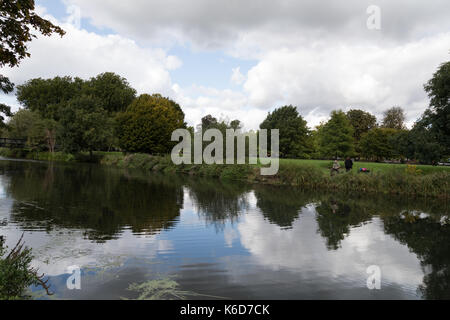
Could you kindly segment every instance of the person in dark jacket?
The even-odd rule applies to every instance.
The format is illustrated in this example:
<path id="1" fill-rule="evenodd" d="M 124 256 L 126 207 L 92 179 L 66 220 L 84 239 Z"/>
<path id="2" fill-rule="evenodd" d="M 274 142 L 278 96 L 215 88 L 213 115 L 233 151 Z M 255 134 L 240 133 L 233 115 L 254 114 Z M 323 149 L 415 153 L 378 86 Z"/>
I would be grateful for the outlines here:
<path id="1" fill-rule="evenodd" d="M 353 166 L 353 162 L 348 156 L 347 159 L 345 161 L 345 167 L 347 172 L 350 172 L 352 170 Z"/>

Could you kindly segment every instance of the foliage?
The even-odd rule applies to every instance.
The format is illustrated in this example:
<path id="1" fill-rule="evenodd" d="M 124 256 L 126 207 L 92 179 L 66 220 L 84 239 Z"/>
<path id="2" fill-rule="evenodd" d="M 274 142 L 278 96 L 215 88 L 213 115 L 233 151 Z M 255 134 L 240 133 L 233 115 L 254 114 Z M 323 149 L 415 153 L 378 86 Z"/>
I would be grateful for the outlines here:
<path id="1" fill-rule="evenodd" d="M 11 109 L 12 108 L 6 105 L 0 103 L 0 129 L 5 127 L 4 121 L 5 119 L 4 115 L 5 116 L 9 117 L 12 116 Z"/>
<path id="2" fill-rule="evenodd" d="M 36 37 L 32 32 L 31 28 L 46 36 L 51 36 L 54 32 L 63 36 L 65 32 L 59 27 L 54 25 L 49 21 L 42 18 L 35 13 L 35 4 L 34 0 L 2 0 L 0 6 L 0 40 L 1 44 L 0 53 L 0 68 L 5 66 L 14 67 L 18 65 L 23 58 L 31 56 L 26 44 Z M 7 94 L 14 90 L 14 84 L 6 77 L 0 74 L 0 91 Z M 11 116 L 11 111 L 10 107 L 4 104 L 0 104 L 0 127 L 4 127 L 4 116 Z"/>
<path id="3" fill-rule="evenodd" d="M 280 157 L 285 158 L 303 158 L 308 156 L 306 155 L 312 151 L 312 141 L 309 130 L 307 127 L 307 123 L 298 112 L 296 107 L 289 105 L 277 109 L 268 115 L 260 126 L 260 129 L 265 129 L 270 130 L 275 129 L 279 129 L 280 138 L 279 143 L 280 153 Z M 271 148 L 269 138 L 268 148 Z"/>
<path id="4" fill-rule="evenodd" d="M 42 118 L 36 113 L 26 109 L 22 109 L 15 113 L 8 123 L 8 137 L 15 139 L 27 139 L 27 146 L 33 146 L 45 142 L 45 135 L 44 122 Z"/>
<path id="5" fill-rule="evenodd" d="M 350 156 L 354 154 L 354 130 L 350 122 L 344 112 L 340 111 L 333 111 L 331 114 L 331 119 L 319 129 L 318 133 L 319 145 L 319 149 L 321 154 L 327 157 L 339 157 Z"/>
<path id="6" fill-rule="evenodd" d="M 174 130 L 187 127 L 184 121 L 184 114 L 179 105 L 173 101 L 158 94 L 151 95 L 143 94 L 133 101 L 126 111 L 117 115 L 117 135 L 119 139 L 121 148 L 130 152 L 157 153 L 169 153 L 174 146 L 174 142 L 171 141 L 171 135 Z"/>
<path id="7" fill-rule="evenodd" d="M 7 254 L 7 248 L 4 244 L 4 238 L 0 236 L 0 300 L 16 300 L 25 298 L 25 291 L 30 285 L 43 286 L 49 295 L 50 294 L 47 282 L 42 280 L 43 275 L 38 277 L 37 270 L 30 267 L 30 265 L 33 259 L 31 249 L 25 247 L 22 241 L 23 235 L 14 248 Z"/>
<path id="8" fill-rule="evenodd" d="M 377 120 L 375 116 L 368 112 L 361 110 L 357 109 L 353 109 L 349 111 L 346 114 L 354 130 L 354 134 L 353 135 L 355 143 L 355 150 L 357 154 L 361 154 L 361 149 L 359 144 L 362 136 L 377 126 Z"/>
<path id="9" fill-rule="evenodd" d="M 22 59 L 30 56 L 26 43 L 37 37 L 31 32 L 31 28 L 38 30 L 42 35 L 49 36 L 56 32 L 62 36 L 66 33 L 59 27 L 54 25 L 49 21 L 42 18 L 35 13 L 35 5 L 34 0 L 3 0 L 0 9 L 1 21 L 0 19 L 1 39 L 2 47 L 0 63 L 1 67 L 8 65 L 11 67 L 17 66 Z"/>
<path id="10" fill-rule="evenodd" d="M 418 169 L 416 165 L 408 165 L 406 169 L 405 170 L 406 173 L 410 175 L 418 175 L 422 174 L 422 171 L 419 169 Z"/>
<path id="11" fill-rule="evenodd" d="M 371 130 L 361 138 L 361 149 L 362 153 L 366 158 L 380 160 L 384 158 L 389 159 L 395 155 L 394 148 L 392 144 L 391 139 L 398 131 L 394 129 L 382 128 L 376 128 Z"/>
<path id="12" fill-rule="evenodd" d="M 401 130 L 405 129 L 405 125 L 404 123 L 406 118 L 404 110 L 400 107 L 392 107 L 392 108 L 384 112 L 384 116 L 383 118 L 382 125 L 380 125 L 384 128 L 388 128 L 392 129 Z"/>
<path id="13" fill-rule="evenodd" d="M 38 113 L 45 119 L 53 119 L 59 122 L 60 110 L 71 100 L 82 95 L 82 90 L 84 81 L 79 78 L 73 78 L 68 76 L 66 77 L 57 77 L 50 79 L 43 79 L 39 78 L 30 80 L 23 84 L 17 87 L 17 99 L 25 108 Z"/>
<path id="14" fill-rule="evenodd" d="M 438 142 L 445 148 L 445 154 L 450 156 L 450 60 L 449 62 L 443 63 L 433 76 L 433 78 L 425 85 L 425 89 L 431 99 L 429 108 L 424 115 L 424 121 L 426 121 L 432 132 L 436 137 Z"/>
<path id="15" fill-rule="evenodd" d="M 126 79 L 118 75 L 111 72 L 107 72 L 99 75 L 94 78 L 92 78 L 88 81 L 85 81 L 82 94 L 91 95 L 97 98 L 101 103 L 100 107 L 110 113 L 121 112 L 126 110 L 126 109 L 136 97 L 136 90 L 131 87 Z"/>
<path id="16" fill-rule="evenodd" d="M 434 132 L 427 127 L 421 119 L 415 125 L 412 130 L 401 130 L 389 138 L 390 140 L 390 144 L 395 155 L 404 158 L 417 160 L 422 163 L 429 164 L 437 163 L 443 156 L 444 152 L 443 148 L 435 137 Z"/>
<path id="17" fill-rule="evenodd" d="M 106 113 L 99 105 L 98 99 L 88 96 L 82 96 L 72 100 L 64 107 L 60 110 L 60 136 L 62 148 L 65 152 L 74 153 L 84 151 L 92 152 L 107 145 L 113 134 L 113 126 L 112 119 L 108 117 Z"/>
<path id="18" fill-rule="evenodd" d="M 165 278 L 161 279 L 149 280 L 142 283 L 133 283 L 129 285 L 128 290 L 133 291 L 140 294 L 137 299 L 138 300 L 186 300 L 190 297 L 198 297 L 200 296 L 208 298 L 225 299 L 224 297 L 220 297 L 214 296 L 195 293 L 196 292 L 186 291 L 179 289 L 180 285 L 174 280 L 170 278 Z M 121 298 L 125 301 L 127 299 Z"/>

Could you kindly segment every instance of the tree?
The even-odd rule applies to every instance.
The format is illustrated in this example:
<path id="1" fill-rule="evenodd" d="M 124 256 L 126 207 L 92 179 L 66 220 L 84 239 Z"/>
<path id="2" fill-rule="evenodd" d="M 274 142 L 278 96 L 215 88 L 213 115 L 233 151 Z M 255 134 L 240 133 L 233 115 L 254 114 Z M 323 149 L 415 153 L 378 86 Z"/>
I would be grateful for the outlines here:
<path id="1" fill-rule="evenodd" d="M 312 142 L 309 129 L 307 127 L 307 123 L 298 112 L 296 106 L 289 105 L 277 109 L 268 115 L 259 128 L 268 130 L 279 129 L 280 137 L 279 145 L 280 157 L 285 158 L 307 158 L 309 153 L 312 151 Z M 270 149 L 270 138 L 269 140 L 268 148 Z"/>
<path id="2" fill-rule="evenodd" d="M 28 147 L 33 147 L 45 144 L 46 139 L 45 134 L 45 123 L 38 113 L 25 109 L 21 109 L 13 115 L 8 123 L 8 137 L 16 139 L 26 139 Z"/>
<path id="3" fill-rule="evenodd" d="M 391 141 L 393 136 L 398 133 L 398 130 L 389 128 L 376 128 L 371 130 L 362 137 L 361 142 L 361 146 L 362 154 L 368 159 L 373 159 L 380 160 L 383 158 L 392 158 L 395 154 L 394 148 Z"/>
<path id="4" fill-rule="evenodd" d="M 108 115 L 106 111 L 98 106 L 101 104 L 98 99 L 91 96 L 87 96 L 83 96 L 72 99 L 67 105 L 60 110 L 60 137 L 63 150 L 69 153 L 75 153 L 83 151 L 89 151 L 91 156 L 94 150 L 99 150 L 103 148 L 107 145 L 108 141 L 113 133 L 113 125 L 112 120 Z"/>
<path id="5" fill-rule="evenodd" d="M 82 95 L 95 97 L 98 101 L 98 107 L 102 108 L 112 115 L 119 111 L 124 111 L 126 108 L 135 98 L 136 90 L 130 87 L 126 79 L 116 74 L 107 72 L 109 73 L 103 73 L 89 80 L 84 80 L 77 77 L 73 78 L 68 76 L 64 77 L 57 77 L 50 79 L 32 79 L 17 87 L 17 99 L 23 106 L 33 111 L 39 112 L 43 118 L 58 120 L 60 114 L 59 110 L 71 100 Z"/>
<path id="6" fill-rule="evenodd" d="M 117 133 L 120 143 L 121 148 L 129 152 L 156 153 L 169 153 L 176 143 L 171 141 L 171 135 L 174 130 L 187 127 L 184 121 L 184 114 L 180 106 L 175 102 L 158 94 L 151 95 L 143 94 L 133 101 L 126 111 L 118 114 L 116 118 L 117 124 Z"/>
<path id="7" fill-rule="evenodd" d="M 4 124 L 5 116 L 9 117 L 12 116 L 11 109 L 9 106 L 0 103 L 0 129 L 5 128 L 5 122 Z"/>
<path id="8" fill-rule="evenodd" d="M 370 130 L 377 126 L 377 120 L 375 116 L 369 113 L 362 110 L 357 109 L 353 109 L 347 112 L 347 116 L 354 130 L 353 136 L 355 141 L 355 150 L 357 154 L 361 154 L 360 141 L 362 136 Z"/>
<path id="9" fill-rule="evenodd" d="M 423 120 L 430 127 L 431 133 L 435 135 L 437 140 L 444 148 L 445 155 L 450 155 L 450 60 L 449 62 L 443 63 L 435 73 L 432 78 L 424 87 L 430 98 L 430 106 L 423 116 Z"/>
<path id="10" fill-rule="evenodd" d="M 34 0 L 2 0 L 0 4 L 0 40 L 1 44 L 0 51 L 0 68 L 5 66 L 14 67 L 18 65 L 23 58 L 31 56 L 26 45 L 37 36 L 31 32 L 31 28 L 46 36 L 56 33 L 62 36 L 66 33 L 59 27 L 54 25 L 49 21 L 42 18 L 35 13 L 35 4 Z M 15 85 L 6 77 L 0 74 L 0 90 L 6 94 L 13 91 Z M 10 116 L 10 107 L 4 105 L 0 105 L 0 126 L 2 126 L 4 118 L 1 114 Z"/>
<path id="11" fill-rule="evenodd" d="M 229 125 L 231 129 L 238 130 L 242 129 L 242 124 L 240 120 L 235 120 L 231 121 Z"/>
<path id="12" fill-rule="evenodd" d="M 410 130 L 399 130 L 396 134 L 392 135 L 389 142 L 393 149 L 393 152 L 402 159 L 406 158 L 407 159 L 414 159 L 415 155 L 416 143 Z"/>
<path id="13" fill-rule="evenodd" d="M 404 110 L 400 107 L 394 107 L 384 112 L 384 115 L 382 123 L 382 127 L 384 128 L 388 128 L 393 129 L 402 130 L 406 128 L 404 123 L 406 118 Z"/>
<path id="14" fill-rule="evenodd" d="M 322 126 L 318 132 L 319 146 L 320 153 L 324 156 L 329 157 L 340 157 L 349 156 L 354 154 L 354 130 L 349 120 L 344 112 L 339 110 L 331 112 L 331 118 L 327 123 Z"/>
<path id="15" fill-rule="evenodd" d="M 16 96 L 18 101 L 26 108 L 32 111 L 38 112 L 44 119 L 53 119 L 59 121 L 60 109 L 65 106 L 71 100 L 82 95 L 84 81 L 79 78 L 68 77 L 57 77 L 50 79 L 46 79 L 38 78 L 29 80 L 25 84 L 18 86 Z"/>
<path id="16" fill-rule="evenodd" d="M 131 87 L 126 79 L 112 72 L 105 72 L 85 82 L 83 94 L 92 95 L 98 98 L 102 103 L 101 107 L 110 113 L 121 112 L 125 111 L 126 109 L 136 97 L 136 90 Z"/>

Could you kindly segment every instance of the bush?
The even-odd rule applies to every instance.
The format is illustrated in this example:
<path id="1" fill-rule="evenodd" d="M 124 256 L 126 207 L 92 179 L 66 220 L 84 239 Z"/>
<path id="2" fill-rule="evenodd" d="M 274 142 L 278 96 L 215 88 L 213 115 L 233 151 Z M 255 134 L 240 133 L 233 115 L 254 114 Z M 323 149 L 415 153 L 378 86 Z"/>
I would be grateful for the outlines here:
<path id="1" fill-rule="evenodd" d="M 37 270 L 30 267 L 33 257 L 30 249 L 24 246 L 23 241 L 23 234 L 16 246 L 6 255 L 7 248 L 4 244 L 4 239 L 0 236 L 0 300 L 15 300 L 27 298 L 25 294 L 27 288 L 32 285 L 41 286 L 50 294 L 47 282 L 42 280 L 42 276 L 37 276 Z"/>
<path id="2" fill-rule="evenodd" d="M 151 96 L 144 94 L 133 101 L 126 111 L 117 115 L 117 125 L 116 132 L 119 139 L 120 147 L 127 152 L 131 152 L 157 154 L 168 154 L 176 143 L 171 141 L 171 136 L 173 131 L 185 127 L 184 118 L 184 114 L 179 105 L 173 101 L 156 94 Z"/>

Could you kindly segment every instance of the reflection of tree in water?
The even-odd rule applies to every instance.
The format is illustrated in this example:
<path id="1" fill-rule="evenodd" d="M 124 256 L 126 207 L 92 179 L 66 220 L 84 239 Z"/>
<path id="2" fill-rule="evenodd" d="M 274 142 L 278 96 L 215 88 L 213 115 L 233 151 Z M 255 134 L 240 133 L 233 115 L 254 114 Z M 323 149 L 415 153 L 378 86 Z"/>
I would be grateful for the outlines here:
<path id="1" fill-rule="evenodd" d="M 408 246 L 412 252 L 414 252 L 420 260 L 425 273 L 423 283 L 419 288 L 419 292 L 427 299 L 450 299 L 450 225 L 448 217 L 444 217 L 436 214 L 429 215 L 419 214 L 417 210 L 416 212 L 401 212 L 403 213 L 384 217 L 384 224 L 386 233 L 393 235 L 399 242 Z"/>
<path id="2" fill-rule="evenodd" d="M 327 241 L 327 245 L 330 250 L 336 250 L 340 247 L 340 243 L 349 233 L 351 227 L 357 226 L 371 219 L 374 212 L 365 206 L 357 199 L 349 199 L 342 200 L 336 197 L 330 197 L 322 200 L 316 208 L 317 214 L 317 221 L 320 233 Z"/>
<path id="3" fill-rule="evenodd" d="M 255 190 L 255 195 L 257 199 L 257 205 L 262 212 L 265 218 L 271 222 L 283 228 L 292 228 L 292 224 L 299 216 L 301 209 L 310 203 L 314 201 L 314 197 L 311 193 L 306 193 L 298 189 L 282 187 L 264 186 L 260 187 L 258 186 Z"/>
<path id="4" fill-rule="evenodd" d="M 11 179 L 6 192 L 15 200 L 12 210 L 12 221 L 18 223 L 25 229 L 43 228 L 50 230 L 57 227 L 86 229 L 87 238 L 99 241 L 115 238 L 125 226 L 130 226 L 133 232 L 138 233 L 152 234 L 171 226 L 180 213 L 183 203 L 183 193 L 181 185 L 169 184 L 166 180 L 148 176 L 144 179 L 137 179 L 129 177 L 114 169 L 103 168 L 98 166 L 86 166 L 78 164 L 74 166 L 18 163 L 10 162 L 8 173 Z"/>
<path id="5" fill-rule="evenodd" d="M 232 222 L 236 220 L 241 212 L 249 207 L 247 198 L 247 194 L 250 190 L 249 186 L 243 183 L 222 181 L 217 179 L 190 179 L 187 183 L 189 190 L 189 194 L 198 212 L 207 223 L 212 223 L 219 229 L 223 228 L 225 222 L 230 221 Z"/>

